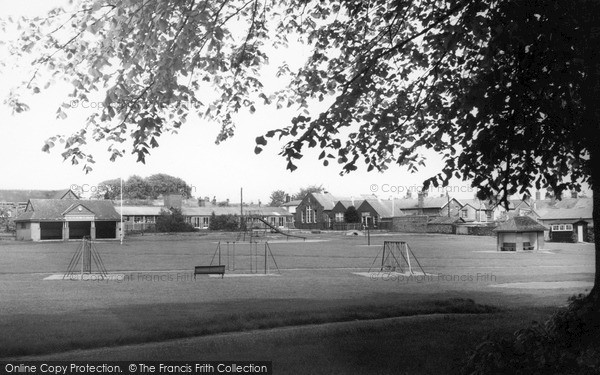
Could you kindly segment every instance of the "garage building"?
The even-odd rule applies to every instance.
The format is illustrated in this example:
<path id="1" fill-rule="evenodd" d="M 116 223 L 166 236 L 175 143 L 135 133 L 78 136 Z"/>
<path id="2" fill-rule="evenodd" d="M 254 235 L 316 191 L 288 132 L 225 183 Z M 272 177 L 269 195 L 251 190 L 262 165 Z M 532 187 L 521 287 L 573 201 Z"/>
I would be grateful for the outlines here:
<path id="1" fill-rule="evenodd" d="M 111 201 L 99 200 L 51 199 L 29 199 L 25 211 L 15 219 L 17 233 L 15 239 L 36 241 L 45 240 L 62 240 L 79 239 L 86 237 L 93 239 L 120 239 L 120 216 L 116 211 Z"/>

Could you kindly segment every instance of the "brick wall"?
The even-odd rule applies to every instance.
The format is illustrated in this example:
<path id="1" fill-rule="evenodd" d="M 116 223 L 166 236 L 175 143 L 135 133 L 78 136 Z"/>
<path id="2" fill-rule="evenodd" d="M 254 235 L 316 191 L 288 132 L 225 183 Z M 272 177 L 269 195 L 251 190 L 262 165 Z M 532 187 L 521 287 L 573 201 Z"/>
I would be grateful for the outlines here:
<path id="1" fill-rule="evenodd" d="M 392 226 L 391 230 L 397 232 L 425 233 L 427 232 L 427 226 L 428 216 L 424 215 L 413 215 L 409 216 L 394 217 L 392 220 Z"/>
<path id="2" fill-rule="evenodd" d="M 428 233 L 438 233 L 453 234 L 454 232 L 454 225 L 452 224 L 428 224 L 426 228 Z"/>

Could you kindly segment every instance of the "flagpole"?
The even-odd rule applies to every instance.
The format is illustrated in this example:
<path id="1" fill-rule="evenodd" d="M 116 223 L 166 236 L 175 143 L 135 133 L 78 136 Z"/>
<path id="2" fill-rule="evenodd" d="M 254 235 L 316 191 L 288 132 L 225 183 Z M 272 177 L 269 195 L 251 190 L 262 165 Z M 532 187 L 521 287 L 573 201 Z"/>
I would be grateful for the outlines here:
<path id="1" fill-rule="evenodd" d="M 120 220 L 121 224 L 120 237 L 120 243 L 122 246 L 123 242 L 124 233 L 123 218 L 123 180 L 121 176 L 120 179 Z"/>

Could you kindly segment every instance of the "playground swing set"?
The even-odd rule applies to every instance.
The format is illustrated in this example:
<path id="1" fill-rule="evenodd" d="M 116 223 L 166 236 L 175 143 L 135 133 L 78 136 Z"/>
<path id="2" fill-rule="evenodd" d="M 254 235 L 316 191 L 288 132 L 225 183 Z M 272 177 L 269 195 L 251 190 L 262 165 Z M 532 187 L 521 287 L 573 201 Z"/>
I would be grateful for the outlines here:
<path id="1" fill-rule="evenodd" d="M 379 272 L 396 272 L 405 273 L 407 270 L 410 275 L 414 275 L 413 266 L 411 258 L 416 264 L 424 276 L 426 273 L 409 245 L 403 241 L 385 241 L 382 250 L 378 253 L 370 267 L 368 272 L 371 272 L 378 260 L 381 259 L 381 263 L 379 267 Z"/>
<path id="2" fill-rule="evenodd" d="M 236 271 L 236 256 L 238 259 L 238 271 L 240 264 L 240 257 L 247 258 L 242 261 L 242 268 L 244 264 L 248 264 L 249 268 L 242 269 L 252 274 L 258 274 L 261 270 L 259 265 L 263 265 L 262 270 L 264 274 L 269 274 L 269 259 L 271 259 L 277 273 L 281 273 L 278 266 L 268 241 L 264 243 L 264 252 L 259 251 L 259 243 L 255 241 L 248 243 L 239 244 L 235 241 L 227 241 L 223 244 L 218 242 L 216 249 L 211 259 L 210 265 L 206 267 L 223 266 L 228 271 Z M 246 247 L 246 251 L 240 253 L 239 249 L 240 245 Z M 259 263 L 261 256 L 263 261 Z M 236 252 L 236 244 L 237 246 L 237 255 Z"/>
<path id="3" fill-rule="evenodd" d="M 71 259 L 66 272 L 63 276 L 63 279 L 73 279 L 80 278 L 80 280 L 84 280 L 84 274 L 91 275 L 92 273 L 92 263 L 95 264 L 97 271 L 97 277 L 101 279 L 108 279 L 108 273 L 97 249 L 94 242 L 89 239 L 88 237 L 84 236 L 80 244 Z"/>

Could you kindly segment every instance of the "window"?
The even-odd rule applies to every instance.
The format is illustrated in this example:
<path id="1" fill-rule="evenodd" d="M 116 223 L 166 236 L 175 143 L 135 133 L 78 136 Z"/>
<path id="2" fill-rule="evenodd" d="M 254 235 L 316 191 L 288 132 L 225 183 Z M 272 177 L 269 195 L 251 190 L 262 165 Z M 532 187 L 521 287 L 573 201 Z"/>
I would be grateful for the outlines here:
<path id="1" fill-rule="evenodd" d="M 142 216 L 135 216 L 134 218 L 134 222 L 137 223 L 139 223 L 143 221 L 143 220 Z"/>
<path id="2" fill-rule="evenodd" d="M 487 220 L 489 221 L 493 220 L 492 212 L 491 211 L 487 211 L 486 214 Z"/>
<path id="3" fill-rule="evenodd" d="M 573 227 L 572 224 L 553 224 L 551 227 L 552 231 L 573 231 Z"/>
<path id="4" fill-rule="evenodd" d="M 316 223 L 316 218 L 314 210 L 310 207 L 307 206 L 305 210 L 306 220 L 307 223 Z"/>
<path id="5" fill-rule="evenodd" d="M 302 210 L 304 211 L 301 211 L 301 221 L 302 223 L 306 223 L 306 211 Z"/>
<path id="6" fill-rule="evenodd" d="M 460 215 L 461 218 L 467 218 L 468 216 L 468 210 L 464 209 L 465 210 L 461 210 Z"/>
<path id="7" fill-rule="evenodd" d="M 344 213 L 340 212 L 335 214 L 335 222 L 344 222 Z"/>
<path id="8" fill-rule="evenodd" d="M 211 218 L 207 217 L 203 217 L 202 219 L 203 225 L 203 227 L 208 227 L 209 225 L 209 219 Z"/>

